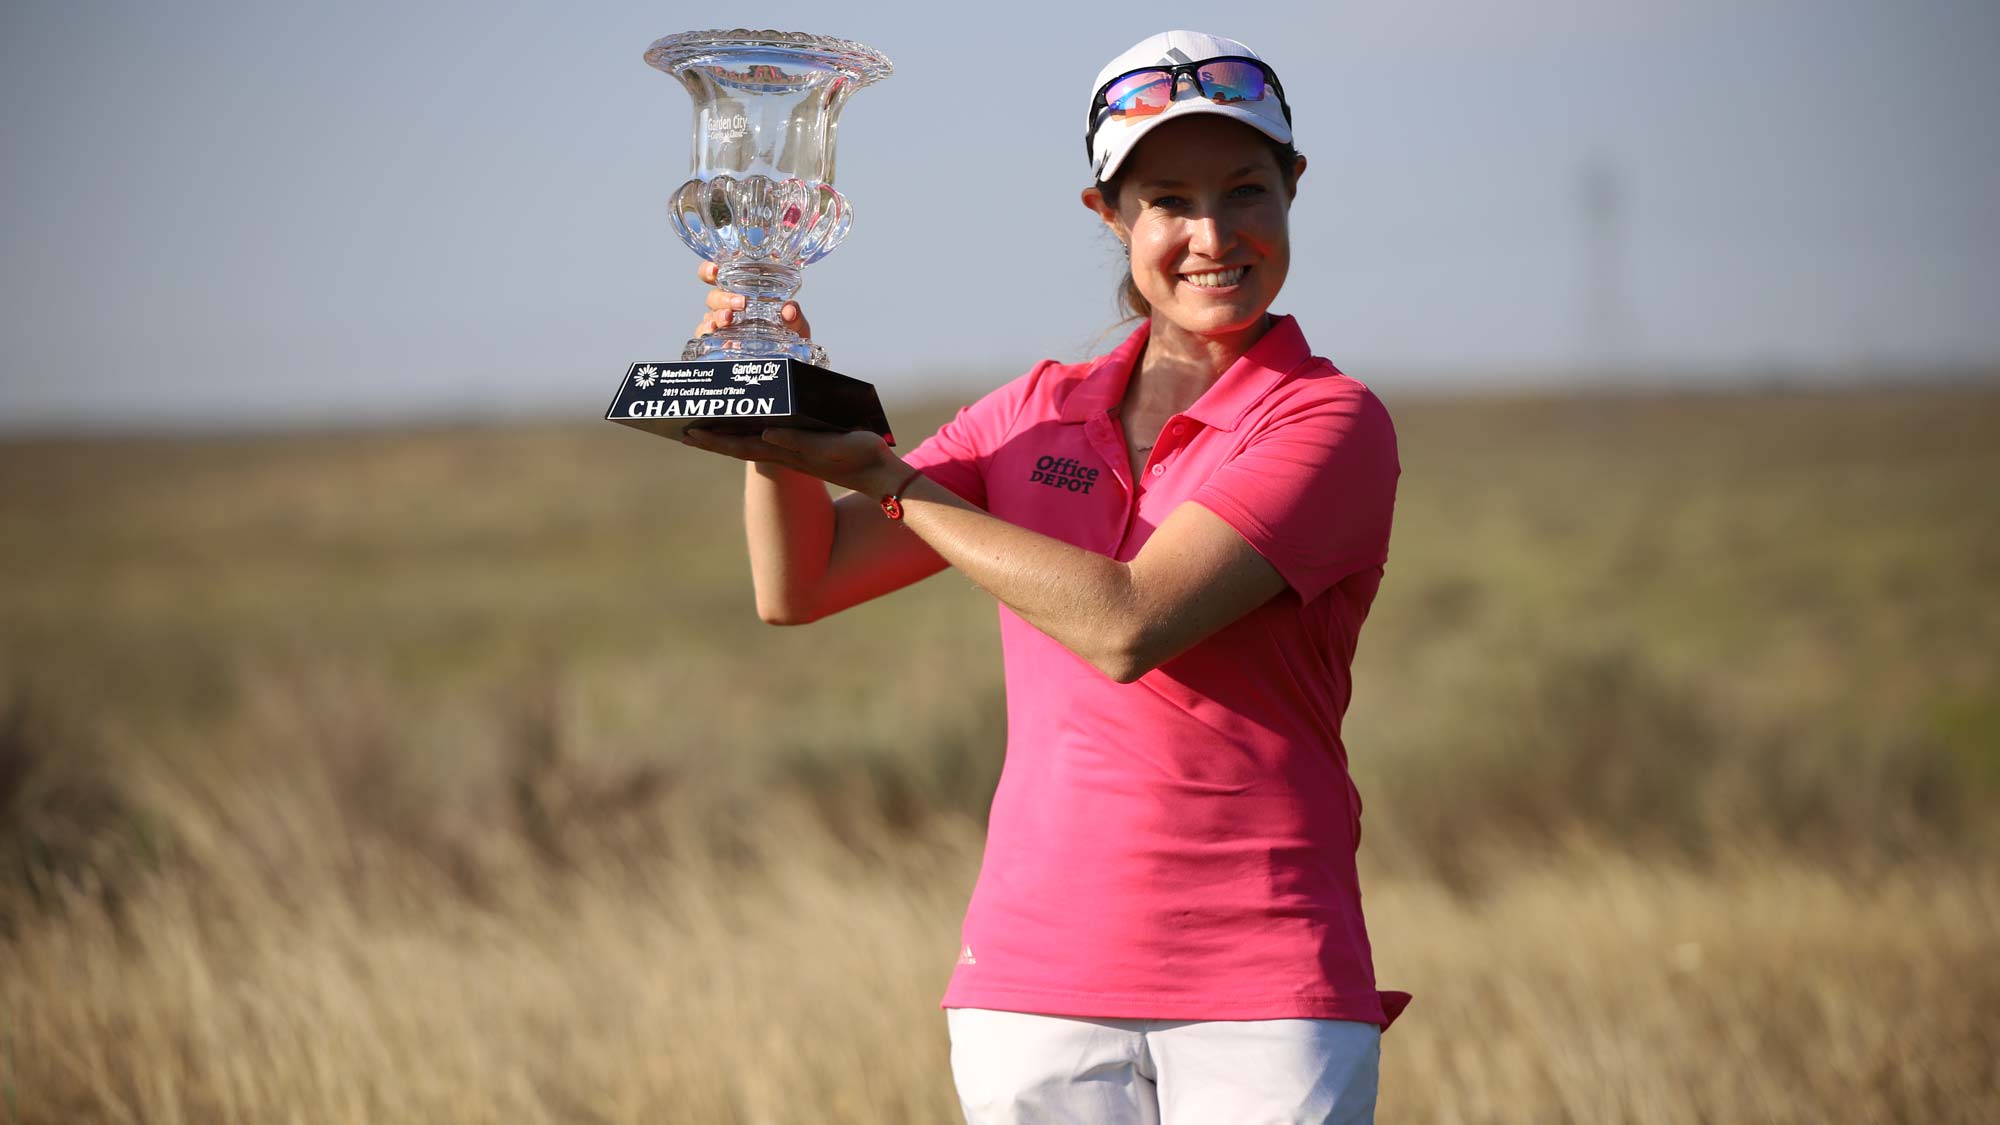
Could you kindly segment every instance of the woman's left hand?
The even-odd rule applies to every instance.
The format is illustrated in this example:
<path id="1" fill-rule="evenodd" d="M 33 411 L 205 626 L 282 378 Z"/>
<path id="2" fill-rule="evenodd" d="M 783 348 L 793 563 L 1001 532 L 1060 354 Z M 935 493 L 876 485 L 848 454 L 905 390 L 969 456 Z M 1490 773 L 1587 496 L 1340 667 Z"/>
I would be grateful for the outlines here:
<path id="1" fill-rule="evenodd" d="M 878 434 L 865 430 L 843 433 L 831 433 L 785 428 L 768 428 L 759 435 L 731 435 L 691 426 L 680 437 L 685 444 L 744 460 L 787 467 L 849 490 L 879 497 L 898 486 L 908 471 L 907 467 Z"/>

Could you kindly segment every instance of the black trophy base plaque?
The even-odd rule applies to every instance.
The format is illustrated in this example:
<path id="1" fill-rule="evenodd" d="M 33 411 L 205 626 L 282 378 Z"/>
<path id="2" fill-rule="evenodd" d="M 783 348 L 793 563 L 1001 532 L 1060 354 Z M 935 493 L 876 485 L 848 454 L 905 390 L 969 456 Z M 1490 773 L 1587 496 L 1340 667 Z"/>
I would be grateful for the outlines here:
<path id="1" fill-rule="evenodd" d="M 749 357 L 723 360 L 641 362 L 631 365 L 605 419 L 664 436 L 676 436 L 691 425 L 727 434 L 756 434 L 769 427 L 841 432 L 869 429 L 893 445 L 895 441 L 873 385 L 799 360 L 782 357 Z"/>

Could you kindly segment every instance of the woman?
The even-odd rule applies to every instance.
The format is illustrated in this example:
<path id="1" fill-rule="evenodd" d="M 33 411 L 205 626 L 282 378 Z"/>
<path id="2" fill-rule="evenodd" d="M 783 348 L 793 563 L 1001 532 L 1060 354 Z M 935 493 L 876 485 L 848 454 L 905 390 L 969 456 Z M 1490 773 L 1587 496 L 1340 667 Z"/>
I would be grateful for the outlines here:
<path id="1" fill-rule="evenodd" d="M 1369 389 L 1312 354 L 1295 320 L 1269 313 L 1289 270 L 1288 212 L 1307 161 L 1293 149 L 1289 107 L 1272 70 L 1241 42 L 1172 31 L 1146 39 L 1105 66 L 1093 88 L 1087 145 L 1097 180 L 1081 198 L 1128 250 L 1127 301 L 1146 320 L 1112 353 L 1078 364 L 1043 363 L 973 405 L 903 458 L 874 435 L 772 430 L 751 438 L 690 431 L 687 443 L 748 460 L 746 520 L 759 615 L 774 624 L 806 623 L 954 566 L 999 601 L 1008 701 L 1009 740 L 956 969 L 945 998 L 957 1090 L 970 1122 L 1371 1121 L 1380 1036 L 1409 996 L 1376 991 L 1355 871 L 1360 811 L 1340 736 L 1356 639 L 1383 572 L 1399 465 L 1390 417 Z M 704 331 L 726 324 L 737 299 L 713 290 Z M 821 480 L 854 492 L 832 502 Z"/>

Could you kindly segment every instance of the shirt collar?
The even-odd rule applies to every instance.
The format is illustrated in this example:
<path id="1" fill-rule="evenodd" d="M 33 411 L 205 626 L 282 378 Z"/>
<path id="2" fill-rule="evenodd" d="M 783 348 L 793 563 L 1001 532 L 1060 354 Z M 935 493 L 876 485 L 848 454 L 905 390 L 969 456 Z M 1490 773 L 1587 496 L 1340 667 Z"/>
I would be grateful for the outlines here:
<path id="1" fill-rule="evenodd" d="M 1294 317 L 1282 316 L 1183 414 L 1211 428 L 1233 430 L 1253 405 L 1309 357 L 1311 351 Z M 1099 413 L 1115 409 L 1121 401 L 1133 369 L 1147 339 L 1151 324 L 1145 321 L 1116 349 L 1102 357 L 1063 402 L 1059 416 L 1063 422 L 1083 422 Z"/>
<path id="2" fill-rule="evenodd" d="M 1122 399 L 1132 371 L 1149 335 L 1150 319 L 1144 320 L 1121 344 L 1096 361 L 1089 373 L 1072 389 L 1062 404 L 1059 416 L 1064 423 L 1079 423 L 1117 406 Z"/>

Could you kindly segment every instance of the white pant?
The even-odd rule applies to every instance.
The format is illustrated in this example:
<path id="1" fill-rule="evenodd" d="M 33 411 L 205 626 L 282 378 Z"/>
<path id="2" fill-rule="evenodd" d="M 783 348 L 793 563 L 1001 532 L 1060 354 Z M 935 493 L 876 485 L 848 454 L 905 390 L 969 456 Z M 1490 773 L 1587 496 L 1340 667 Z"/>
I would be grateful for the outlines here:
<path id="1" fill-rule="evenodd" d="M 1371 1023 L 1317 1019 L 1225 1021 L 1080 1018 L 968 1008 L 946 1008 L 953 1075 L 968 1125 L 1367 1125 L 1372 1122 L 1377 1090 L 1380 1030 Z"/>

